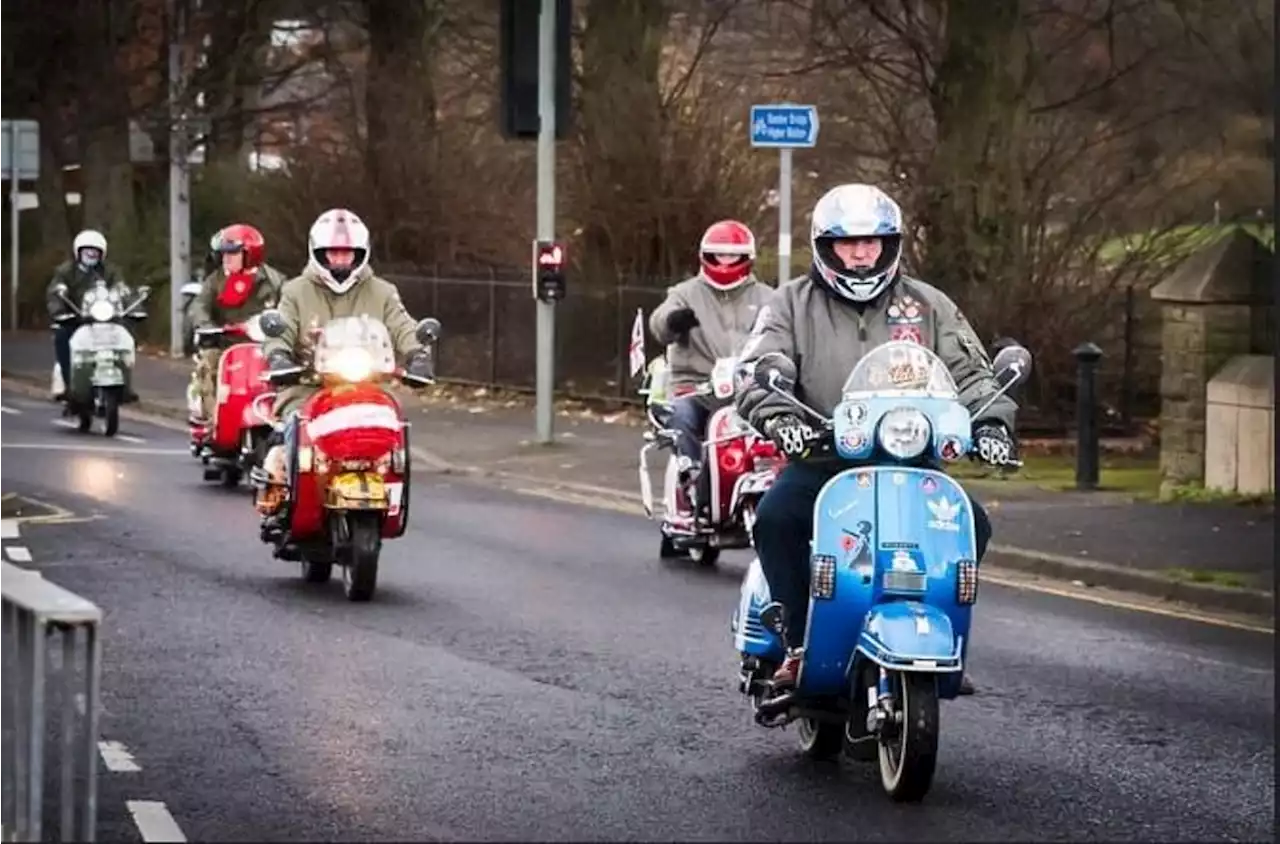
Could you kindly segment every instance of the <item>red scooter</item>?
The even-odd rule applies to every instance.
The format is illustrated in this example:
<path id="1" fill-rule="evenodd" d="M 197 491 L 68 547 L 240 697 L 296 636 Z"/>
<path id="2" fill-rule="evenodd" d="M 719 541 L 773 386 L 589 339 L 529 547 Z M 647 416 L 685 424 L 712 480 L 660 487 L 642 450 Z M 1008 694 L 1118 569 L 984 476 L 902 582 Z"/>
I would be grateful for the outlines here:
<path id="1" fill-rule="evenodd" d="M 414 377 L 397 368 L 389 332 L 380 321 L 364 316 L 335 319 L 318 331 L 311 365 L 267 373 L 275 384 L 296 383 L 309 377 L 319 382 L 319 389 L 305 400 L 297 415 L 296 430 L 285 432 L 290 480 L 283 501 L 267 501 L 265 495 L 274 488 L 263 484 L 258 510 L 277 513 L 278 518 L 264 522 L 262 540 L 274 546 L 275 558 L 300 562 L 304 579 L 315 584 L 329 581 L 334 564 L 341 566 L 345 593 L 350 601 L 368 601 L 375 591 L 382 540 L 401 537 L 407 529 L 411 465 L 409 427 L 399 404 L 381 385 L 396 379 L 414 388 L 427 387 L 431 380 Z M 424 346 L 438 338 L 440 323 L 432 318 L 419 321 L 416 336 Z M 269 336 L 279 336 L 285 326 L 277 311 L 264 312 L 261 328 Z"/>
<path id="2" fill-rule="evenodd" d="M 722 549 L 750 548 L 755 510 L 759 500 L 770 487 L 785 462 L 774 445 L 745 422 L 731 404 L 714 410 L 709 419 L 703 447 L 702 471 L 711 473 L 707 506 L 699 509 L 697 498 L 698 478 L 691 478 L 681 489 L 678 462 L 674 453 L 668 459 L 664 480 L 660 557 L 666 559 L 687 556 L 703 566 L 714 566 Z M 661 389 L 656 389 L 652 379 L 665 376 L 664 370 L 654 374 L 652 370 L 640 392 L 647 396 L 648 430 L 644 432 L 645 445 L 641 448 L 639 474 L 645 514 L 654 517 L 653 493 L 648 464 L 648 453 L 655 448 L 674 449 L 677 433 L 666 426 L 672 409 Z M 734 395 L 735 358 L 719 358 L 709 381 L 685 392 L 709 395 L 725 401 Z M 679 517 L 679 510 L 703 511 L 706 520 Z"/>
<path id="3" fill-rule="evenodd" d="M 204 465 L 203 480 L 220 481 L 228 489 L 237 486 L 242 477 L 261 464 L 271 430 L 270 404 L 275 394 L 263 377 L 266 367 L 260 344 L 265 338 L 260 326 L 260 314 L 241 323 L 195 330 L 196 344 L 201 349 L 215 348 L 229 343 L 218 363 L 216 403 L 211 427 L 190 423 L 191 451 Z"/>

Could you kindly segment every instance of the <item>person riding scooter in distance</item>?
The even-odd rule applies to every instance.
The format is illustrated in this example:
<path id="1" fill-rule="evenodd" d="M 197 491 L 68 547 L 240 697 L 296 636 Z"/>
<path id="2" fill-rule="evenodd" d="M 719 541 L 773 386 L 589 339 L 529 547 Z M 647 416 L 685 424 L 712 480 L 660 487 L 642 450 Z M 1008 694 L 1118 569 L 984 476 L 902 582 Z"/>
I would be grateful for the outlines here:
<path id="1" fill-rule="evenodd" d="M 974 411 L 999 390 L 988 357 L 965 317 L 942 291 L 900 272 L 903 228 L 901 208 L 880 189 L 862 183 L 834 187 L 816 203 L 811 220 L 812 265 L 808 273 L 781 286 L 769 301 L 741 356 L 744 369 L 766 354 L 808 405 L 828 417 L 840 399 L 845 379 L 864 354 L 889 341 L 911 341 L 930 348 L 948 368 L 958 387 L 960 401 Z M 810 545 L 814 524 L 814 502 L 825 482 L 848 466 L 837 459 L 804 461 L 815 432 L 782 396 L 749 382 L 739 389 L 736 406 L 749 422 L 763 432 L 791 459 L 759 504 L 753 536 L 760 564 L 773 598 L 785 607 L 787 657 L 772 678 L 776 691 L 795 685 L 803 651 L 810 592 Z M 983 461 L 1001 465 L 1013 457 L 1016 403 L 1002 395 L 972 426 L 976 449 Z M 988 516 L 976 500 L 972 501 L 978 560 L 984 555 L 992 533 Z M 961 694 L 973 694 L 973 684 L 964 677 Z"/>
<path id="2" fill-rule="evenodd" d="M 108 240 L 98 230 L 86 229 L 77 234 L 72 244 L 72 258 L 57 267 L 46 289 L 46 305 L 49 316 L 54 325 L 55 355 L 63 387 L 61 391 L 55 391 L 54 401 L 65 399 L 66 386 L 70 378 L 71 353 L 70 342 L 76 328 L 75 313 L 63 297 L 78 306 L 87 292 L 100 280 L 118 292 L 123 300 L 128 297 L 129 289 L 117 267 L 106 260 Z M 137 394 L 129 388 L 124 401 L 136 401 Z"/>
<path id="3" fill-rule="evenodd" d="M 242 322 L 276 304 L 285 279 L 283 275 L 265 263 L 266 251 L 265 239 L 259 230 L 247 224 L 232 224 L 214 236 L 222 264 L 204 279 L 200 292 L 191 304 L 190 321 L 195 329 L 223 326 Z M 192 425 L 199 429 L 206 428 L 211 422 L 216 401 L 218 364 L 223 350 L 219 348 L 198 350 L 191 380 L 199 408 L 192 407 Z"/>
<path id="4" fill-rule="evenodd" d="M 702 448 L 707 422 L 718 401 L 713 397 L 690 394 L 696 385 L 709 379 L 717 358 L 733 356 L 749 334 L 759 310 L 773 290 L 752 275 L 756 253 L 754 234 L 746 225 L 733 219 L 713 223 L 705 232 L 699 246 L 700 273 L 669 288 L 665 301 L 649 315 L 649 328 L 654 337 L 667 346 L 672 413 L 668 425 L 678 433 L 675 444 L 680 476 L 677 498 L 679 510 L 672 522 L 708 519 L 707 507 L 710 494 L 710 472 L 702 472 Z M 698 513 L 693 513 L 685 491 L 690 478 L 697 478 Z"/>
<path id="5" fill-rule="evenodd" d="M 409 376 L 425 380 L 433 378 L 434 368 L 431 351 L 416 338 L 417 323 L 405 308 L 394 284 L 375 275 L 369 264 L 371 240 L 369 230 L 358 216 L 346 209 L 332 209 L 321 214 L 310 229 L 308 246 L 309 262 L 301 275 L 285 283 L 280 294 L 279 311 L 286 329 L 279 337 L 269 337 L 262 346 L 269 370 L 276 372 L 295 370 L 313 355 L 309 328 L 321 328 L 331 320 L 364 315 L 385 324 L 396 354 Z M 318 387 L 301 383 L 281 391 L 276 399 L 275 414 L 285 421 L 282 432 L 274 433 L 261 471 L 255 470 L 255 481 L 259 491 L 257 505 L 264 518 L 264 527 L 270 527 L 287 495 L 288 483 L 287 453 L 296 434 L 297 410 Z"/>

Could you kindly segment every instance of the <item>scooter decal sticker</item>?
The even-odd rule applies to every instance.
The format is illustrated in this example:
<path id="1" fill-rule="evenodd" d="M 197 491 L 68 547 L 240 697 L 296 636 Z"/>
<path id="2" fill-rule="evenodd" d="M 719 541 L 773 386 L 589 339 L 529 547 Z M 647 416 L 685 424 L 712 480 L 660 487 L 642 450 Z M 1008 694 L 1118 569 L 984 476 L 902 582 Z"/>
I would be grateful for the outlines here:
<path id="1" fill-rule="evenodd" d="M 857 485 L 861 488 L 869 488 L 872 484 L 871 474 L 863 472 L 856 475 Z"/>
<path id="2" fill-rule="evenodd" d="M 960 528 L 957 519 L 961 506 L 960 502 L 952 502 L 944 495 L 926 502 L 929 510 L 933 517 L 927 523 L 928 528 L 949 532 L 958 532 Z"/>
<path id="3" fill-rule="evenodd" d="M 851 569 L 871 564 L 871 538 L 872 526 L 869 521 L 858 521 L 856 533 L 843 528 L 844 535 L 841 539 L 841 544 L 846 556 L 847 567 Z"/>
<path id="4" fill-rule="evenodd" d="M 903 295 L 893 300 L 887 311 L 887 321 L 891 324 L 920 324 L 923 320 L 923 308 L 914 298 L 908 295 Z"/>
<path id="5" fill-rule="evenodd" d="M 927 476 L 921 481 L 921 489 L 926 495 L 930 495 L 937 491 L 938 485 L 934 478 Z"/>

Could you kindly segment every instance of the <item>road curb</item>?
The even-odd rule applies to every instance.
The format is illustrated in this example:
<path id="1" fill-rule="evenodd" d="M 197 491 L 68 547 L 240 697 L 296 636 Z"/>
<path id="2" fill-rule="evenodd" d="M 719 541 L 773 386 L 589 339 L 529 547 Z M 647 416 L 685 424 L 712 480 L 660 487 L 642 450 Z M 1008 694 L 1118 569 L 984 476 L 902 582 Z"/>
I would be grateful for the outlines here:
<path id="1" fill-rule="evenodd" d="M 991 566 L 1073 583 L 1128 592 L 1163 601 L 1209 610 L 1217 610 L 1274 620 L 1275 595 L 1271 592 L 1175 580 L 1161 575 L 1112 563 L 992 543 L 983 561 Z M 411 449 L 414 460 L 426 465 L 429 471 L 444 475 L 457 475 L 494 481 L 503 486 L 515 485 L 542 492 L 563 492 L 571 494 L 575 503 L 643 516 L 642 497 L 632 491 L 454 463 L 424 448 L 414 445 Z M 140 421 L 185 421 L 186 408 L 143 398 L 135 404 L 122 408 L 122 416 Z M 47 398 L 47 388 L 30 375 L 0 371 L 5 385 L 32 397 Z"/>

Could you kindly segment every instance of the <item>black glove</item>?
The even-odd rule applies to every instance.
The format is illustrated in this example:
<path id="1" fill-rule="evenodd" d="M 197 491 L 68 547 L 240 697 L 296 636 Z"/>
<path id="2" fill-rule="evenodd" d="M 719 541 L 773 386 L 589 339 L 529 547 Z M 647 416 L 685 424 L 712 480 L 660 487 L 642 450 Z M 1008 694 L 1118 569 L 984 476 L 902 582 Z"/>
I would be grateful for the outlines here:
<path id="1" fill-rule="evenodd" d="M 974 431 L 974 450 L 981 461 L 993 466 L 1001 466 L 1016 463 L 1016 445 L 1012 437 L 1003 424 L 988 422 L 979 424 Z"/>
<path id="2" fill-rule="evenodd" d="M 683 336 L 700 324 L 699 320 L 693 310 L 689 308 L 682 308 L 674 311 L 667 316 L 667 327 L 674 335 Z"/>
<path id="3" fill-rule="evenodd" d="M 406 374 L 416 379 L 429 380 L 434 380 L 434 363 L 430 352 L 425 348 L 419 348 L 410 353 L 406 359 L 405 370 Z"/>
<path id="4" fill-rule="evenodd" d="M 277 372 L 296 368 L 298 365 L 291 354 L 287 351 L 281 350 L 275 350 L 268 355 L 266 361 L 268 370 L 272 372 Z"/>
<path id="5" fill-rule="evenodd" d="M 781 452 L 789 457 L 803 457 L 810 448 L 810 441 L 815 435 L 815 431 L 795 414 L 783 414 L 768 421 L 765 426 L 765 433 Z"/>

